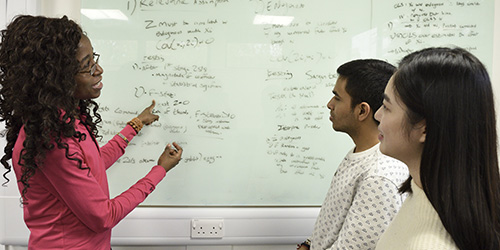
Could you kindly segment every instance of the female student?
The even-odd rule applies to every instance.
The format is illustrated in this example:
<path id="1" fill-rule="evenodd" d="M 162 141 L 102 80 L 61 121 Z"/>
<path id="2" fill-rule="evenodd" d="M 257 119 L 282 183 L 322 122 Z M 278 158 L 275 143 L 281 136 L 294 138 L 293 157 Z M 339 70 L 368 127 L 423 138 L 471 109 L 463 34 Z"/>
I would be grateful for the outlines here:
<path id="1" fill-rule="evenodd" d="M 400 192 L 410 193 L 399 212 L 379 241 L 376 249 L 388 250 L 393 249 L 480 249 L 484 250 L 500 249 L 500 185 L 497 155 L 497 137 L 493 94 L 489 77 L 482 63 L 470 53 L 460 48 L 430 48 L 412 53 L 404 58 L 385 89 L 383 106 L 378 110 L 375 117 L 379 120 L 379 136 L 381 152 L 407 163 L 411 177 L 400 187 Z"/>
<path id="2" fill-rule="evenodd" d="M 12 169 L 7 160 L 11 159 L 22 198 L 25 222 L 30 231 L 29 249 L 110 249 L 111 229 L 150 194 L 170 169 L 177 165 L 183 150 L 175 143 L 168 145 L 158 159 L 158 165 L 154 166 L 147 175 L 117 197 L 110 199 L 107 178 L 105 171 L 124 153 L 124 149 L 141 128 L 157 120 L 158 116 L 151 114 L 154 103 L 133 119 L 102 148 L 97 143 L 99 122 L 98 105 L 93 99 L 99 97 L 103 85 L 101 81 L 103 70 L 98 63 L 99 55 L 95 53 L 89 39 L 77 24 L 65 17 L 59 19 L 29 16 L 19 16 L 3 30 L 0 48 L 0 118 L 5 122 L 7 143 L 1 161 L 8 173 Z"/>

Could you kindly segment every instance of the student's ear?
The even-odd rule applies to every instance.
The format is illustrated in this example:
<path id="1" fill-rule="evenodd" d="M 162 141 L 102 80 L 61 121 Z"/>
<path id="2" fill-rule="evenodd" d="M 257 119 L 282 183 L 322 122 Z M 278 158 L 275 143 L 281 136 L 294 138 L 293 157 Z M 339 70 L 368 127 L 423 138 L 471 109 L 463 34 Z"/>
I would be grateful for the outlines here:
<path id="1" fill-rule="evenodd" d="M 420 143 L 425 143 L 426 135 L 426 123 L 424 119 L 423 121 L 419 122 L 414 128 L 418 130 L 419 140 Z"/>
<path id="2" fill-rule="evenodd" d="M 356 110 L 358 116 L 358 120 L 361 121 L 363 121 L 368 118 L 371 118 L 371 108 L 369 104 L 365 102 L 361 102 L 361 103 L 357 105 Z"/>

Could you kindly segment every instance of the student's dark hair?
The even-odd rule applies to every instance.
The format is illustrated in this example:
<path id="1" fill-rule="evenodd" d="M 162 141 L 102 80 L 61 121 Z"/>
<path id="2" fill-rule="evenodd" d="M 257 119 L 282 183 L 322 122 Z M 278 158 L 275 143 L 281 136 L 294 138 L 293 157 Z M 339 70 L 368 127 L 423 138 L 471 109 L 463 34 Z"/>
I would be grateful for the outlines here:
<path id="1" fill-rule="evenodd" d="M 375 112 L 379 109 L 383 101 L 383 92 L 388 81 L 395 71 L 395 67 L 387 62 L 375 59 L 360 59 L 356 60 L 350 61 L 338 67 L 337 72 L 339 76 L 346 79 L 346 85 L 345 89 L 351 98 L 351 107 L 353 108 L 358 104 L 362 102 L 368 103 L 373 112 L 372 111 L 373 119 L 378 125 L 378 121 L 374 117 Z"/>
<path id="2" fill-rule="evenodd" d="M 423 189 L 439 216 L 444 226 L 460 249 L 500 249 L 500 182 L 497 149 L 497 139 L 495 106 L 491 83 L 485 67 L 475 56 L 461 48 L 427 48 L 413 53 L 403 58 L 394 77 L 394 88 L 396 95 L 407 108 L 406 115 L 411 127 L 421 121 L 426 121 L 426 136 L 420 166 L 420 177 Z M 401 188 L 401 192 L 412 191 L 409 178 Z"/>
<path id="3" fill-rule="evenodd" d="M 73 157 L 68 151 L 68 145 L 61 140 L 66 137 L 75 137 L 80 140 L 85 140 L 84 134 L 77 132 L 74 126 L 76 116 L 84 117 L 83 121 L 93 135 L 97 136 L 97 124 L 101 121 L 97 104 L 91 100 L 79 100 L 74 97 L 76 87 L 75 76 L 81 69 L 81 65 L 76 56 L 78 46 L 83 33 L 79 25 L 65 17 L 59 18 L 48 18 L 40 16 L 21 15 L 16 17 L 1 33 L 0 54 L 0 121 L 5 122 L 6 129 L 2 134 L 7 140 L 3 156 L 0 161 L 5 168 L 4 178 L 9 181 L 6 176 L 11 170 L 8 160 L 12 159 L 13 149 L 23 124 L 26 136 L 18 163 L 22 166 L 22 174 L 19 180 L 24 186 L 21 193 L 24 200 L 29 186 L 29 180 L 43 162 L 47 151 L 52 150 L 56 147 L 65 149 L 67 158 L 78 162 L 79 167 L 83 169 L 81 161 Z M 90 112 L 91 108 L 97 120 L 93 121 Z"/>

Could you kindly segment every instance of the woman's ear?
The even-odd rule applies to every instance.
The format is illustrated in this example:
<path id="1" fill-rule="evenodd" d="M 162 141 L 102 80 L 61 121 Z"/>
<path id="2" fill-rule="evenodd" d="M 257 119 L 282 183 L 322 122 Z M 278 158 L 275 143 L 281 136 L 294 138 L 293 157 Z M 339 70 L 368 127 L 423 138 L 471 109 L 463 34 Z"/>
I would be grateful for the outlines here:
<path id="1" fill-rule="evenodd" d="M 416 129 L 418 129 L 419 137 L 419 142 L 424 143 L 425 143 L 426 135 L 426 124 L 425 120 L 423 120 L 416 125 Z"/>

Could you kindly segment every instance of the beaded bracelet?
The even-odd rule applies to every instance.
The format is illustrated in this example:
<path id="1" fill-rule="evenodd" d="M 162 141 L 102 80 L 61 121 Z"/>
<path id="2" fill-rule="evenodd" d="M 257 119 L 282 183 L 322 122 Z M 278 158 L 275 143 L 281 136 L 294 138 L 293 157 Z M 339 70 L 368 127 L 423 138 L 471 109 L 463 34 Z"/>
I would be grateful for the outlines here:
<path id="1" fill-rule="evenodd" d="M 142 129 L 143 125 L 143 123 L 136 117 L 131 120 L 132 121 L 127 122 L 128 125 L 132 126 L 137 133 Z"/>
<path id="2" fill-rule="evenodd" d="M 307 240 L 303 242 L 302 243 L 297 245 L 297 249 L 298 249 L 302 246 L 306 246 L 309 250 L 310 249 L 311 241 L 309 239 L 305 239 Z"/>

